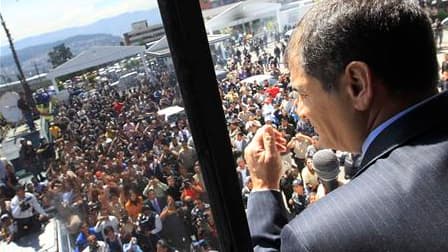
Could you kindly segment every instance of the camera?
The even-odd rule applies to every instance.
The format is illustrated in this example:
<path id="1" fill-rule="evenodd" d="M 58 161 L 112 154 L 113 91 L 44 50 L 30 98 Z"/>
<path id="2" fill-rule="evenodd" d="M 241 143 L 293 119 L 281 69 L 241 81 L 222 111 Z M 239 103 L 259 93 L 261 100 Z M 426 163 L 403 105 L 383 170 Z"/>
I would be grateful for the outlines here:
<path id="1" fill-rule="evenodd" d="M 89 202 L 88 204 L 88 208 L 89 212 L 97 212 L 101 207 L 100 203 L 98 202 Z"/>
<path id="2" fill-rule="evenodd" d="M 155 224 L 151 217 L 152 216 L 144 215 L 140 215 L 138 219 L 138 226 L 141 232 L 145 233 L 150 231 L 154 229 L 155 228 Z"/>
<path id="3" fill-rule="evenodd" d="M 25 211 L 29 209 L 31 206 L 27 201 L 28 201 L 28 199 L 24 199 L 26 200 L 21 201 L 19 205 L 19 206 L 21 210 L 21 211 Z"/>

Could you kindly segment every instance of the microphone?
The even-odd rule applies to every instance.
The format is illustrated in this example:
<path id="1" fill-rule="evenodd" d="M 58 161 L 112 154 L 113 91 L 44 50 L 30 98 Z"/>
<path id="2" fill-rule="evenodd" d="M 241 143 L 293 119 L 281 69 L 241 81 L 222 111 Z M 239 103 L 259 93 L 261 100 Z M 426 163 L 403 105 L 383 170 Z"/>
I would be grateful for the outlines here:
<path id="1" fill-rule="evenodd" d="M 338 186 L 337 177 L 339 173 L 339 162 L 336 155 L 332 150 L 328 149 L 324 149 L 316 152 L 312 158 L 314 169 L 325 188 L 327 193 L 337 188 Z"/>

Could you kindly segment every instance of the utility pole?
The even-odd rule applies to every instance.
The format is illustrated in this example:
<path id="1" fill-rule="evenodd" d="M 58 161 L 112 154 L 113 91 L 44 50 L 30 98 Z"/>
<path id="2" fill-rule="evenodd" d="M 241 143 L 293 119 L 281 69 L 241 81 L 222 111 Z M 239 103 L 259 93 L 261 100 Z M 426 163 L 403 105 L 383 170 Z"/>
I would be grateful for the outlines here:
<path id="1" fill-rule="evenodd" d="M 35 61 L 34 63 L 34 67 L 36 72 L 36 76 L 37 75 L 39 80 L 39 84 L 41 84 L 41 79 L 38 67 Z"/>
<path id="2" fill-rule="evenodd" d="M 32 97 L 32 93 L 30 88 L 26 80 L 26 78 L 21 67 L 18 57 L 13 44 L 11 36 L 8 29 L 7 28 L 3 18 L 1 14 L 0 13 L 0 17 L 1 23 L 4 29 L 7 36 L 12 54 L 19 73 L 19 76 L 18 76 L 23 88 L 28 104 L 34 108 L 35 108 L 35 103 Z"/>

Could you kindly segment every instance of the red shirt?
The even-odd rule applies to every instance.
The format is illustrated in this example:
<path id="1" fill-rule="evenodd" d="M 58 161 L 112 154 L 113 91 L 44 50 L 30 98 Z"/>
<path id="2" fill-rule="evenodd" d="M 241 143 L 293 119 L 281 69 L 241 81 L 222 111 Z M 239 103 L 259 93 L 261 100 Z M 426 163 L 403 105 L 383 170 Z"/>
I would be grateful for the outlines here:
<path id="1" fill-rule="evenodd" d="M 124 105 L 124 103 L 120 102 L 114 102 L 113 105 L 113 109 L 114 109 L 116 113 L 121 113 L 122 109 Z"/>
<path id="2" fill-rule="evenodd" d="M 275 86 L 274 86 L 270 88 L 265 89 L 267 90 L 265 91 L 271 96 L 269 97 L 275 98 L 276 96 L 280 91 L 279 87 Z"/>

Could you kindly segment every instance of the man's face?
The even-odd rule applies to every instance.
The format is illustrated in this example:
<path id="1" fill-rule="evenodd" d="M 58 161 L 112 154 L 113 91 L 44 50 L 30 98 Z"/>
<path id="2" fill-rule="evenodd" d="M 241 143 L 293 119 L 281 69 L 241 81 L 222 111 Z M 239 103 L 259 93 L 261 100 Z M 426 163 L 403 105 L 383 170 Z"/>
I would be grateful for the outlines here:
<path id="1" fill-rule="evenodd" d="M 347 140 L 352 138 L 350 125 L 351 121 L 347 117 L 353 114 L 346 98 L 340 90 L 325 91 L 321 82 L 305 73 L 301 67 L 296 67 L 291 70 L 291 76 L 293 88 L 299 92 L 298 99 L 297 113 L 300 117 L 310 121 L 319 136 L 320 143 L 323 147 L 344 150 L 351 149 L 347 144 Z"/>
<path id="2" fill-rule="evenodd" d="M 204 206 L 201 200 L 196 200 L 195 199 L 194 204 L 198 209 L 203 209 Z"/>
<path id="3" fill-rule="evenodd" d="M 24 198 L 25 196 L 25 191 L 23 189 L 19 189 L 16 193 L 19 198 Z"/>
<path id="4" fill-rule="evenodd" d="M 173 187 L 175 186 L 175 182 L 174 178 L 168 178 L 167 180 L 168 186 Z"/>
<path id="5" fill-rule="evenodd" d="M 308 160 L 307 158 L 306 164 L 307 168 L 311 171 L 313 171 L 313 165 L 312 160 L 310 157 Z"/>
<path id="6" fill-rule="evenodd" d="M 293 188 L 294 192 L 295 192 L 299 195 L 303 195 L 304 191 L 304 189 L 302 185 L 295 185 Z"/>

